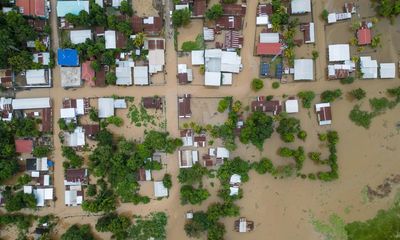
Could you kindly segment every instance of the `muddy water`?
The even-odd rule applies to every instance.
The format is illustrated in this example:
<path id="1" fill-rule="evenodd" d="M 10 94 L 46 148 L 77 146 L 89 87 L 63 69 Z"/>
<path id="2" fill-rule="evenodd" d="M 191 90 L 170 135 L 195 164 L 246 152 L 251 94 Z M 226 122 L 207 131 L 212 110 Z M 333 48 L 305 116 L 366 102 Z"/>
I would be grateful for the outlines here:
<path id="1" fill-rule="evenodd" d="M 400 153 L 399 144 L 400 137 L 394 126 L 400 117 L 400 106 L 384 115 L 376 118 L 368 131 L 353 125 L 348 119 L 348 114 L 353 104 L 345 98 L 333 104 L 333 125 L 326 128 L 318 127 L 313 111 L 310 118 L 303 108 L 296 117 L 300 118 L 310 137 L 305 144 L 306 151 L 315 151 L 319 143 L 314 133 L 332 128 L 339 132 L 338 156 L 340 169 L 340 179 L 332 183 L 323 183 L 297 179 L 276 180 L 269 176 L 262 176 L 252 173 L 250 182 L 244 185 L 244 198 L 238 202 L 243 216 L 255 221 L 256 229 L 252 234 L 238 234 L 233 231 L 233 219 L 225 219 L 227 230 L 227 239 L 322 239 L 314 231 L 309 222 L 309 210 L 318 218 L 326 219 L 332 212 L 336 212 L 347 220 L 366 219 L 373 216 L 377 210 L 388 206 L 391 196 L 368 204 L 362 204 L 361 190 L 365 185 L 377 186 L 390 174 L 399 172 L 400 166 L 397 157 Z M 168 131 L 174 136 L 178 136 L 177 95 L 187 93 L 201 97 L 219 97 L 232 95 L 246 103 L 251 96 L 257 95 L 249 89 L 251 79 L 258 75 L 259 59 L 253 56 L 254 45 L 255 19 L 257 1 L 248 1 L 248 5 L 244 28 L 245 43 L 241 52 L 244 69 L 232 86 L 212 89 L 197 85 L 187 86 L 178 86 L 176 79 L 176 54 L 173 47 L 173 40 L 167 33 L 166 72 L 167 83 L 163 86 L 137 87 L 111 87 L 96 89 L 85 87 L 75 90 L 65 90 L 60 87 L 58 68 L 54 70 L 54 87 L 49 90 L 35 90 L 18 93 L 18 97 L 36 97 L 49 96 L 53 98 L 55 122 L 59 117 L 59 110 L 63 97 L 91 97 L 116 95 L 140 97 L 157 95 L 166 97 Z M 343 86 L 336 82 L 325 81 L 326 54 L 325 25 L 318 16 L 325 7 L 340 7 L 330 1 L 313 1 L 314 19 L 316 26 L 316 47 L 321 54 L 316 63 L 316 83 L 297 83 L 283 85 L 277 90 L 266 88 L 258 94 L 282 96 L 282 94 L 295 95 L 298 91 L 309 89 L 319 93 L 326 89 L 340 88 L 345 92 L 357 87 L 363 87 L 368 93 L 368 97 L 381 96 L 380 90 L 400 85 L 399 79 L 387 80 L 358 81 L 350 86 Z M 187 239 L 183 230 L 185 211 L 192 209 L 206 209 L 208 203 L 219 200 L 214 196 L 201 206 L 180 206 L 179 201 L 179 188 L 175 177 L 169 199 L 154 201 L 147 205 L 134 206 L 130 204 L 122 204 L 117 211 L 126 215 L 137 214 L 146 214 L 152 211 L 165 211 L 169 214 L 168 239 Z M 54 213 L 62 218 L 62 223 L 57 230 L 61 235 L 69 225 L 75 223 L 88 223 L 95 224 L 97 217 L 93 216 L 89 217 L 78 207 L 65 207 L 63 203 L 64 194 L 62 160 L 60 150 L 61 146 L 57 136 L 59 129 L 55 123 L 54 136 L 56 150 L 54 154 L 55 165 L 55 186 L 58 199 L 55 208 L 42 209 L 39 214 Z M 261 153 L 243 147 L 233 154 L 251 160 L 257 160 L 262 156 L 271 157 L 276 164 L 285 161 L 276 157 L 276 150 L 281 144 L 279 136 L 275 135 L 265 143 L 265 152 Z M 174 176 L 178 174 L 177 153 L 169 156 L 166 171 Z M 58 39 L 56 35 L 55 6 L 56 1 L 52 0 L 53 49 L 58 47 Z M 399 40 L 396 25 L 390 26 L 392 43 Z M 398 55 L 393 53 L 388 61 L 398 61 Z M 100 238 L 109 240 L 110 234 L 100 234 Z M 349 214 L 344 213 L 345 207 L 352 207 Z M 312 165 L 307 162 L 306 169 L 312 169 Z M 216 191 L 216 187 L 209 189 Z M 192 37 L 198 33 L 192 33 Z"/>

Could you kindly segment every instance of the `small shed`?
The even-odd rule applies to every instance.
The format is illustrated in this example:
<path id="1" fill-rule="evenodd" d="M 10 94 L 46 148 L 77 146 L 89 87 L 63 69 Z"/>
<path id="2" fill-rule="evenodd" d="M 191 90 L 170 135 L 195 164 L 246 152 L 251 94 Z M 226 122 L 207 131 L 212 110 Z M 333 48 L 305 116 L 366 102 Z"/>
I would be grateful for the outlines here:
<path id="1" fill-rule="evenodd" d="M 298 100 L 294 99 L 290 99 L 285 102 L 285 104 L 286 112 L 289 113 L 295 113 L 299 112 L 299 107 Z"/>
<path id="2" fill-rule="evenodd" d="M 154 195 L 156 198 L 163 197 L 168 197 L 168 190 L 164 185 L 162 181 L 155 181 L 154 184 Z"/>
<path id="3" fill-rule="evenodd" d="M 71 43 L 76 44 L 85 43 L 87 39 L 92 39 L 92 33 L 90 29 L 86 30 L 74 30 L 70 31 L 70 37 Z"/>
<path id="4" fill-rule="evenodd" d="M 115 49 L 116 47 L 116 32 L 113 30 L 108 30 L 104 32 L 105 38 L 105 48 L 108 49 Z"/>
<path id="5" fill-rule="evenodd" d="M 107 118 L 111 116 L 114 116 L 114 99 L 112 98 L 99 98 L 98 101 L 98 106 L 99 110 L 98 112 L 99 118 Z"/>
<path id="6" fill-rule="evenodd" d="M 396 76 L 395 71 L 395 63 L 381 63 L 380 66 L 380 78 L 384 79 L 384 78 L 388 79 L 397 77 Z"/>
<path id="7" fill-rule="evenodd" d="M 205 86 L 210 86 L 214 87 L 222 85 L 221 84 L 221 72 L 205 72 Z"/>
<path id="8" fill-rule="evenodd" d="M 116 66 L 116 71 L 115 73 L 117 78 L 116 83 L 118 85 L 125 85 L 127 86 L 132 85 L 132 68 L 128 66 L 127 67 L 123 66 L 125 67 L 118 66 L 117 68 Z"/>

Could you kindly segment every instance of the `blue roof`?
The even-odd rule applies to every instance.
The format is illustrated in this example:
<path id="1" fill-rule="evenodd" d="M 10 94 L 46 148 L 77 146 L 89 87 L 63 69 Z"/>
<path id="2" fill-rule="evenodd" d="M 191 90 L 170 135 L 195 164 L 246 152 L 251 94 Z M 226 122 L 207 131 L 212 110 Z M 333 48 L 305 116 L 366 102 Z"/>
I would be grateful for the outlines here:
<path id="1" fill-rule="evenodd" d="M 283 74 L 283 65 L 280 63 L 276 65 L 276 77 L 277 79 L 281 79 Z"/>
<path id="2" fill-rule="evenodd" d="M 59 48 L 57 53 L 58 57 L 58 65 L 63 66 L 79 66 L 79 64 L 78 51 L 74 49 L 63 49 Z"/>
<path id="3" fill-rule="evenodd" d="M 57 16 L 59 17 L 63 17 L 67 14 L 70 13 L 76 15 L 78 15 L 80 11 L 84 10 L 85 11 L 89 13 L 89 1 L 80 0 L 64 1 L 58 0 L 57 3 Z"/>
<path id="4" fill-rule="evenodd" d="M 269 72 L 269 64 L 267 63 L 261 63 L 260 70 L 260 75 L 263 76 L 268 76 Z"/>

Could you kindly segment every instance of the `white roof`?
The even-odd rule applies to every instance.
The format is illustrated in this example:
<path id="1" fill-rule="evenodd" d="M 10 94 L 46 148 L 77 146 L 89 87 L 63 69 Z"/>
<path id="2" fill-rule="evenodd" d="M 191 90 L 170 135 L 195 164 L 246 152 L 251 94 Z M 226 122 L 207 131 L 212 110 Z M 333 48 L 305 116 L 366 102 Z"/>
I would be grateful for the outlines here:
<path id="1" fill-rule="evenodd" d="M 363 75 L 362 76 L 363 79 L 374 79 L 378 78 L 378 64 L 376 60 L 372 60 L 371 57 L 360 57 L 360 69 Z"/>
<path id="2" fill-rule="evenodd" d="M 162 181 L 155 181 L 154 184 L 154 196 L 158 198 L 159 197 L 167 197 L 168 195 L 168 190 L 164 185 Z"/>
<path id="3" fill-rule="evenodd" d="M 50 184 L 50 175 L 43 175 L 43 185 L 45 186 L 49 186 Z"/>
<path id="4" fill-rule="evenodd" d="M 193 146 L 193 136 L 191 135 L 186 135 L 188 136 L 181 137 L 183 144 L 183 146 Z"/>
<path id="5" fill-rule="evenodd" d="M 31 177 L 32 177 L 36 178 L 40 176 L 40 172 L 38 171 L 32 171 L 31 173 Z"/>
<path id="6" fill-rule="evenodd" d="M 118 66 L 117 68 L 116 66 L 116 71 L 115 73 L 117 78 L 116 83 L 118 85 L 132 85 L 132 68 L 130 67 L 124 67 Z"/>
<path id="7" fill-rule="evenodd" d="M 232 85 L 233 74 L 231 73 L 222 73 L 222 85 Z"/>
<path id="8" fill-rule="evenodd" d="M 61 108 L 60 111 L 60 117 L 65 119 L 66 118 L 75 118 L 76 116 L 76 112 L 75 108 Z"/>
<path id="9" fill-rule="evenodd" d="M 44 199 L 47 200 L 52 200 L 53 198 L 53 188 L 45 188 L 44 191 Z M 50 175 L 45 175 L 48 176 Z"/>
<path id="10" fill-rule="evenodd" d="M 241 183 L 241 176 L 237 174 L 233 174 L 230 178 L 230 184 L 234 184 Z"/>
<path id="11" fill-rule="evenodd" d="M 151 172 L 151 170 L 145 170 L 145 177 L 146 181 L 151 181 L 152 177 Z"/>
<path id="12" fill-rule="evenodd" d="M 205 52 L 205 58 L 221 58 L 222 52 L 222 50 L 220 49 L 206 49 Z"/>
<path id="13" fill-rule="evenodd" d="M 329 60 L 330 62 L 343 61 L 350 60 L 350 48 L 349 44 L 332 44 L 334 45 L 329 45 Z"/>
<path id="14" fill-rule="evenodd" d="M 311 12 L 311 0 L 292 0 L 291 3 L 291 10 L 292 14 L 296 14 L 305 13 Z"/>
<path id="15" fill-rule="evenodd" d="M 279 33 L 260 33 L 260 43 L 279 43 Z"/>
<path id="16" fill-rule="evenodd" d="M 32 194 L 33 189 L 32 186 L 23 186 L 23 190 L 25 194 Z"/>
<path id="17" fill-rule="evenodd" d="M 134 69 L 134 84 L 137 85 L 147 85 L 149 84 L 149 80 L 148 67 L 146 66 L 135 66 Z"/>
<path id="18" fill-rule="evenodd" d="M 79 115 L 84 115 L 85 111 L 84 113 L 84 100 L 82 99 L 77 99 L 76 102 L 77 107 L 76 108 L 76 114 Z"/>
<path id="19" fill-rule="evenodd" d="M 115 49 L 116 47 L 116 32 L 113 30 L 108 30 L 104 32 L 105 36 L 105 48 L 108 49 Z"/>
<path id="20" fill-rule="evenodd" d="M 380 66 L 380 78 L 395 78 L 396 74 L 395 73 L 395 63 L 381 63 Z"/>
<path id="21" fill-rule="evenodd" d="M 238 73 L 240 72 L 241 64 L 241 58 L 242 57 L 238 56 L 236 52 L 231 52 L 223 51 L 221 55 L 221 71 L 224 72 Z"/>
<path id="22" fill-rule="evenodd" d="M 331 106 L 330 103 L 319 103 L 315 105 L 316 112 L 322 111 L 320 110 L 323 108 L 329 107 Z M 319 124 L 319 125 L 323 126 L 324 125 L 330 125 L 332 122 L 332 120 L 321 120 L 319 115 L 317 113 Z"/>
<path id="23" fill-rule="evenodd" d="M 191 53 L 192 65 L 203 65 L 204 63 L 204 51 L 202 50 L 193 50 Z"/>
<path id="24" fill-rule="evenodd" d="M 38 63 L 39 63 L 39 56 L 40 54 L 43 59 L 42 62 L 43 65 L 48 65 L 50 61 L 50 53 L 48 52 L 41 52 L 39 53 L 34 53 L 33 56 L 34 57 L 33 62 Z"/>
<path id="25" fill-rule="evenodd" d="M 114 108 L 119 109 L 123 109 L 127 108 L 127 105 L 125 99 L 115 99 L 114 102 Z"/>
<path id="26" fill-rule="evenodd" d="M 294 80 L 314 80 L 314 76 L 313 61 L 312 59 L 295 59 L 294 62 Z"/>
<path id="27" fill-rule="evenodd" d="M 47 157 L 42 157 L 44 158 L 38 158 L 36 159 L 37 169 L 39 171 L 48 171 L 48 161 Z"/>
<path id="28" fill-rule="evenodd" d="M 189 8 L 189 4 L 179 4 L 175 5 L 175 10 L 179 10 Z"/>
<path id="29" fill-rule="evenodd" d="M 286 112 L 289 113 L 295 113 L 299 112 L 299 107 L 298 100 L 288 100 L 285 102 Z"/>
<path id="30" fill-rule="evenodd" d="M 149 50 L 148 56 L 149 66 L 149 72 L 152 73 L 156 73 L 163 70 L 163 66 L 165 65 L 165 59 L 164 50 L 162 49 L 157 49 L 155 50 Z"/>
<path id="31" fill-rule="evenodd" d="M 90 29 L 88 30 L 71 30 L 70 33 L 70 37 L 71 43 L 76 44 L 85 43 L 86 41 L 86 39 L 92 39 L 92 34 Z"/>
<path id="32" fill-rule="evenodd" d="M 34 69 L 32 70 L 27 70 L 26 73 L 26 79 L 27 85 L 45 84 L 46 84 L 46 80 L 45 69 Z"/>
<path id="33" fill-rule="evenodd" d="M 268 15 L 263 15 L 265 16 L 257 16 L 256 19 L 256 25 L 265 25 L 269 24 L 269 19 Z"/>
<path id="34" fill-rule="evenodd" d="M 83 199 L 82 196 L 78 196 L 77 194 L 77 190 L 66 190 L 64 195 L 65 199 L 65 205 L 69 205 L 76 206 L 82 204 Z"/>
<path id="35" fill-rule="evenodd" d="M 82 127 L 77 127 L 74 131 L 73 133 L 64 133 L 64 135 L 65 141 L 67 146 L 73 147 L 84 146 L 85 144 L 85 135 L 83 131 Z"/>
<path id="36" fill-rule="evenodd" d="M 218 158 L 229 158 L 229 151 L 225 148 L 221 147 L 217 147 L 217 151 L 216 156 Z"/>
<path id="37" fill-rule="evenodd" d="M 60 73 L 61 83 L 62 87 L 80 87 L 81 85 L 81 67 L 60 67 Z"/>
<path id="38" fill-rule="evenodd" d="M 90 8 L 89 7 L 89 1 L 79 0 L 73 0 L 71 1 L 57 1 L 57 17 L 63 17 L 69 13 L 76 15 L 78 15 L 80 11 L 84 10 L 85 11 L 89 13 Z"/>
<path id="39" fill-rule="evenodd" d="M 238 195 L 239 193 L 239 187 L 233 186 L 234 187 L 230 187 L 230 196 Z"/>
<path id="40" fill-rule="evenodd" d="M 99 98 L 98 101 L 98 111 L 99 118 L 107 118 L 111 116 L 114 116 L 114 99 L 112 98 Z"/>
<path id="41" fill-rule="evenodd" d="M 122 0 L 112 0 L 112 6 L 115 7 L 120 7 L 121 3 Z"/>
<path id="42" fill-rule="evenodd" d="M 37 206 L 42 207 L 44 206 L 44 201 L 45 193 L 44 189 L 35 189 L 34 188 L 33 193 L 36 199 L 37 205 Z"/>
<path id="43" fill-rule="evenodd" d="M 206 28 L 208 27 L 203 27 L 203 32 L 204 40 L 207 41 L 214 41 L 214 29 Z"/>
<path id="44" fill-rule="evenodd" d="M 221 84 L 221 72 L 205 72 L 205 85 L 208 86 L 220 86 Z"/>
<path id="45" fill-rule="evenodd" d="M 337 21 L 336 17 L 336 13 L 329 13 L 328 16 L 328 23 L 335 23 Z"/>
<path id="46" fill-rule="evenodd" d="M 178 73 L 187 73 L 187 65 L 185 64 L 178 64 Z"/>
<path id="47" fill-rule="evenodd" d="M 310 22 L 309 25 L 309 32 L 310 40 L 305 41 L 305 43 L 314 43 L 315 41 L 315 27 L 313 22 Z"/>
<path id="48" fill-rule="evenodd" d="M 26 98 L 22 99 L 14 99 L 12 102 L 12 106 L 14 110 L 34 109 L 50 108 L 51 107 L 50 102 L 50 98 Z"/>

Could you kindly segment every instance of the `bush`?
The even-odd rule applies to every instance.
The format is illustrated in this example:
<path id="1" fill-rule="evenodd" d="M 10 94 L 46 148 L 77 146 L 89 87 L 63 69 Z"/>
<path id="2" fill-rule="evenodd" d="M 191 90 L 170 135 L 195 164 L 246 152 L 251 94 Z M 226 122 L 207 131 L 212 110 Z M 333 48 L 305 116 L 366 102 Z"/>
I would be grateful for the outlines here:
<path id="1" fill-rule="evenodd" d="M 360 100 L 364 98 L 365 98 L 366 94 L 365 90 L 361 89 L 362 88 L 359 88 L 352 90 L 350 93 L 351 96 L 358 100 Z"/>
<path id="2" fill-rule="evenodd" d="M 214 4 L 211 8 L 206 11 L 205 15 L 207 19 L 211 20 L 215 20 L 219 18 L 223 15 L 223 8 L 221 4 Z"/>
<path id="3" fill-rule="evenodd" d="M 274 89 L 278 89 L 280 87 L 280 83 L 278 82 L 273 82 L 272 85 L 273 90 Z"/>
<path id="4" fill-rule="evenodd" d="M 35 146 L 32 153 L 34 155 L 32 156 L 39 157 L 44 157 L 48 156 L 51 152 L 51 150 L 50 146 L 46 146 L 43 145 L 39 146 Z"/>
<path id="5" fill-rule="evenodd" d="M 218 112 L 222 113 L 227 109 L 228 109 L 232 101 L 232 97 L 225 97 L 219 101 L 218 106 Z"/>
<path id="6" fill-rule="evenodd" d="M 281 149 L 280 147 L 278 151 L 279 155 L 279 156 L 284 157 L 292 157 L 294 153 L 294 151 L 286 147 L 281 147 Z"/>
<path id="7" fill-rule="evenodd" d="M 315 50 L 313 50 L 312 53 L 312 59 L 315 61 L 319 56 L 319 52 Z"/>
<path id="8" fill-rule="evenodd" d="M 268 116 L 262 112 L 257 111 L 250 115 L 246 120 L 240 134 L 240 141 L 245 144 L 251 142 L 255 146 L 261 151 L 263 148 L 264 143 L 266 139 L 270 138 L 274 130 L 273 127 L 273 121 L 272 117 Z"/>
<path id="9" fill-rule="evenodd" d="M 372 117 L 373 119 L 373 114 L 370 113 L 366 111 L 363 111 L 361 110 L 359 105 L 355 105 L 353 109 L 351 111 L 349 115 L 350 120 L 353 121 L 356 125 L 361 126 L 367 129 L 368 129 L 371 123 Z"/>
<path id="10" fill-rule="evenodd" d="M 86 192 L 89 197 L 92 197 L 96 195 L 97 194 L 97 190 L 96 185 L 90 184 L 89 183 L 87 190 L 87 192 Z"/>
<path id="11" fill-rule="evenodd" d="M 170 189 L 171 189 L 172 185 L 172 178 L 170 174 L 165 174 L 163 178 L 163 184 L 165 188 Z"/>
<path id="12" fill-rule="evenodd" d="M 327 9 L 324 9 L 321 14 L 321 18 L 327 22 L 328 21 L 328 17 L 329 13 Z"/>
<path id="13" fill-rule="evenodd" d="M 369 102 L 374 112 L 380 112 L 386 110 L 391 104 L 389 100 L 387 98 L 383 97 L 381 98 L 375 98 L 369 99 Z"/>
<path id="14" fill-rule="evenodd" d="M 257 173 L 262 174 L 268 173 L 267 172 L 272 174 L 275 170 L 275 168 L 271 160 L 267 158 L 262 158 L 260 161 L 253 164 L 253 167 Z"/>
<path id="15" fill-rule="evenodd" d="M 302 100 L 302 104 L 304 108 L 311 108 L 311 104 L 315 97 L 315 93 L 312 91 L 303 91 L 298 93 L 298 97 Z"/>
<path id="16" fill-rule="evenodd" d="M 257 91 L 261 90 L 264 86 L 264 82 L 261 79 L 255 78 L 252 80 L 251 87 L 252 89 L 257 92 Z"/>
<path id="17" fill-rule="evenodd" d="M 184 205 L 189 203 L 194 205 L 195 204 L 200 204 L 210 196 L 210 194 L 206 189 L 200 188 L 197 189 L 190 185 L 185 185 L 180 188 L 181 199 L 181 204 Z"/>
<path id="18" fill-rule="evenodd" d="M 340 79 L 341 84 L 349 84 L 353 83 L 355 79 L 353 79 L 355 78 L 350 76 L 343 79 Z"/>
<path id="19" fill-rule="evenodd" d="M 191 20 L 191 14 L 190 10 L 186 8 L 186 9 L 177 10 L 173 11 L 172 18 L 172 20 L 174 27 L 178 27 L 185 26 L 189 24 Z"/>
<path id="20" fill-rule="evenodd" d="M 309 152 L 308 156 L 314 163 L 319 164 L 321 163 L 320 156 L 321 158 L 321 153 L 319 152 Z"/>
<path id="21" fill-rule="evenodd" d="M 281 139 L 285 142 L 293 142 L 295 137 L 294 134 L 296 134 L 301 131 L 300 126 L 300 122 L 298 119 L 291 117 L 285 117 L 280 120 L 279 125 L 277 129 L 277 132 L 281 135 Z"/>
<path id="22" fill-rule="evenodd" d="M 302 140 L 305 141 L 307 137 L 307 132 L 303 130 L 302 130 L 298 132 L 297 137 Z"/>
<path id="23" fill-rule="evenodd" d="M 98 112 L 95 108 L 91 107 L 89 111 L 89 117 L 91 121 L 97 122 L 99 121 Z"/>
<path id="24" fill-rule="evenodd" d="M 201 50 L 205 48 L 204 39 L 203 35 L 201 34 L 199 34 L 196 38 L 196 40 L 194 41 L 189 41 L 183 42 L 182 47 L 181 47 L 183 51 L 188 52 L 190 52 L 194 50 Z"/>
<path id="25" fill-rule="evenodd" d="M 115 73 L 113 72 L 108 72 L 106 75 L 105 79 L 107 84 L 110 85 L 116 85 L 117 78 Z"/>
<path id="26" fill-rule="evenodd" d="M 332 102 L 341 97 L 342 93 L 343 92 L 339 89 L 338 89 L 331 91 L 332 90 L 327 90 L 321 93 L 321 101 L 324 102 Z"/>
<path id="27" fill-rule="evenodd" d="M 123 124 L 123 119 L 121 117 L 115 116 L 111 116 L 107 118 L 107 123 L 112 124 L 118 127 L 121 127 Z"/>
<path id="28" fill-rule="evenodd" d="M 198 163 L 195 164 L 191 167 L 193 168 L 180 168 L 178 178 L 179 182 L 183 184 L 192 184 L 201 182 L 204 175 L 206 175 L 208 172 L 207 168 L 204 167 Z"/>

